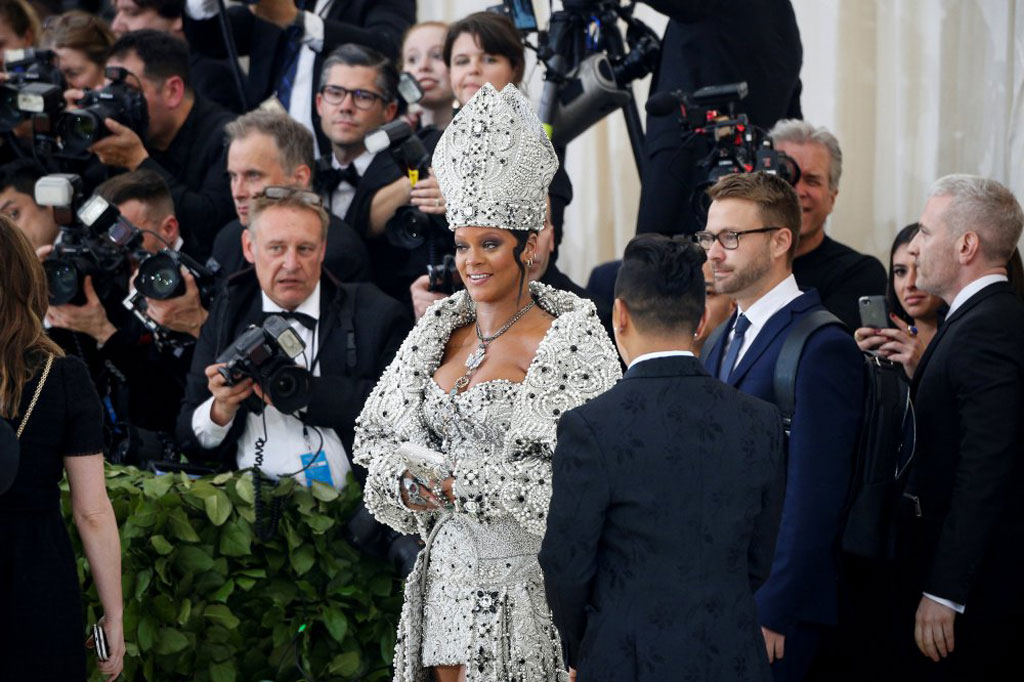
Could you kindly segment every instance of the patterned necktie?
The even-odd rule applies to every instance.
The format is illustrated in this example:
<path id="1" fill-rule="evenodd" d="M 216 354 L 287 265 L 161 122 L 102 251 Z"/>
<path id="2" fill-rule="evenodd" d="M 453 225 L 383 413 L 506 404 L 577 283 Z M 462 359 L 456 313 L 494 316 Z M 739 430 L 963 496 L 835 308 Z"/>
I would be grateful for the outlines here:
<path id="1" fill-rule="evenodd" d="M 299 13 L 298 23 L 291 24 L 285 30 L 286 42 L 282 57 L 282 63 L 287 65 L 282 74 L 277 90 L 277 96 L 285 110 L 289 109 L 292 92 L 295 80 L 304 31 L 303 13 L 308 0 L 294 0 Z"/>
<path id="2" fill-rule="evenodd" d="M 728 381 L 730 375 L 736 362 L 743 343 L 745 333 L 750 325 L 750 320 L 741 314 L 736 320 L 734 330 L 734 338 L 729 346 L 728 351 L 720 366 L 718 374 L 718 378 L 724 382 Z"/>

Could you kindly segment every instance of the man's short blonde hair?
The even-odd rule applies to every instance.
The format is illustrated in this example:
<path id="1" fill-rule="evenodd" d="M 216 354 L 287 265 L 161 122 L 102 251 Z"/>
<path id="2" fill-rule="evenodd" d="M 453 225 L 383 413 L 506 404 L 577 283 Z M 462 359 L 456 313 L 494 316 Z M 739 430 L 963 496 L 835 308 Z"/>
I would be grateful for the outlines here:
<path id="1" fill-rule="evenodd" d="M 266 211 L 273 208 L 288 208 L 306 211 L 316 215 L 321 225 L 321 239 L 326 242 L 330 218 L 323 206 L 307 202 L 302 196 L 309 191 L 294 186 L 292 193 L 281 198 L 271 198 L 261 195 L 251 201 L 250 206 L 250 219 L 248 229 L 253 230 L 256 226 L 262 214 Z"/>
<path id="2" fill-rule="evenodd" d="M 943 176 L 933 184 L 929 197 L 950 196 L 951 201 L 943 216 L 947 226 L 952 234 L 957 237 L 971 230 L 979 235 L 982 255 L 994 263 L 1006 264 L 1011 257 L 1024 229 L 1024 213 L 1019 202 L 1008 188 L 994 180 L 978 176 L 961 174 Z"/>

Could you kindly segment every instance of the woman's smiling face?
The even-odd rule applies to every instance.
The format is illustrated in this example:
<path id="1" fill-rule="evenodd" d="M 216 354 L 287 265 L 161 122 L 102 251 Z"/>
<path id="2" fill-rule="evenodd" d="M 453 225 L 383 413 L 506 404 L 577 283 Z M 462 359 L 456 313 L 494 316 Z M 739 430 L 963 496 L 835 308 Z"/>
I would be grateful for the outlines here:
<path id="1" fill-rule="evenodd" d="M 518 241 L 512 231 L 493 227 L 466 226 L 457 228 L 455 232 L 456 266 L 471 298 L 477 302 L 496 302 L 518 295 L 522 274 L 519 265 L 530 259 L 536 244 L 536 235 L 531 233 L 518 262 L 514 252 Z"/>

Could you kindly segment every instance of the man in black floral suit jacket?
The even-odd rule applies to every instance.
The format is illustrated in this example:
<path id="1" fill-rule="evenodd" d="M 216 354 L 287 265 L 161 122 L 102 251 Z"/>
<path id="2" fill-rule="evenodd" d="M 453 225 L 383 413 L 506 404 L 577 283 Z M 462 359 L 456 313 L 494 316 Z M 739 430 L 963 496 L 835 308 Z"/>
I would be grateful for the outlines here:
<path id="1" fill-rule="evenodd" d="M 613 322 L 618 350 L 629 367 L 622 381 L 606 393 L 562 416 L 553 461 L 553 494 L 541 556 L 548 601 L 565 644 L 568 662 L 585 682 L 692 680 L 772 680 L 753 594 L 769 573 L 781 511 L 784 473 L 781 419 L 774 407 L 711 378 L 690 351 L 694 333 L 704 321 L 703 251 L 694 244 L 648 233 L 629 242 L 616 285 Z"/>

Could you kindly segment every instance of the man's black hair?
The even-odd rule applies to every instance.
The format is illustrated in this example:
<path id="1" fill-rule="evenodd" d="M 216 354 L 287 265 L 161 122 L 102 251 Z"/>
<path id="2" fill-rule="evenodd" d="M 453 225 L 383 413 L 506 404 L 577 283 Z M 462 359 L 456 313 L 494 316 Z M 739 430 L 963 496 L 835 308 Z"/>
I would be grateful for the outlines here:
<path id="1" fill-rule="evenodd" d="M 191 89 L 189 77 L 189 47 L 184 41 L 164 32 L 153 29 L 143 29 L 124 34 L 112 45 L 108 53 L 108 58 L 121 57 L 134 53 L 144 63 L 144 74 L 135 74 L 153 81 L 162 82 L 173 76 L 179 76 L 183 81 L 187 89 Z"/>
<path id="2" fill-rule="evenodd" d="M 48 173 L 38 162 L 31 159 L 19 159 L 0 166 L 0 192 L 12 187 L 18 192 L 34 198 L 34 189 L 37 180 Z"/>
<path id="3" fill-rule="evenodd" d="M 353 43 L 347 43 L 341 45 L 329 54 L 322 65 L 319 82 L 319 89 L 323 89 L 327 82 L 331 68 L 337 65 L 356 66 L 366 67 L 375 69 L 377 73 L 375 84 L 388 104 L 398 98 L 399 72 L 393 61 L 381 53 L 371 48 Z"/>
<path id="4" fill-rule="evenodd" d="M 671 238 L 657 234 L 649 233 L 636 236 L 627 244 L 615 285 L 614 297 L 624 301 L 638 331 L 665 334 L 692 333 L 696 330 L 705 307 L 705 286 L 702 267 L 707 258 L 704 250 L 687 238 Z"/>

